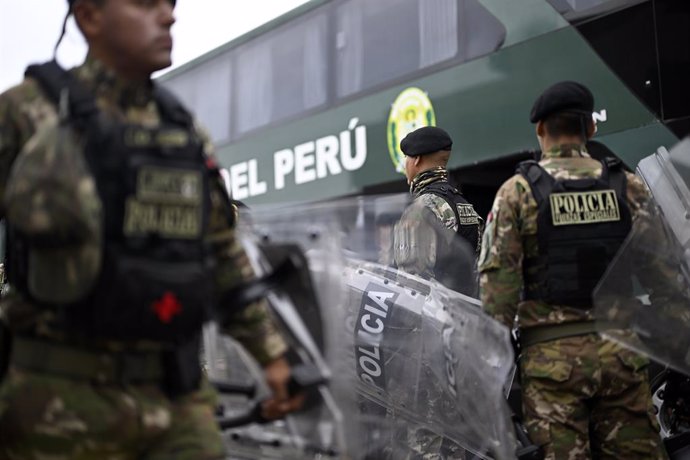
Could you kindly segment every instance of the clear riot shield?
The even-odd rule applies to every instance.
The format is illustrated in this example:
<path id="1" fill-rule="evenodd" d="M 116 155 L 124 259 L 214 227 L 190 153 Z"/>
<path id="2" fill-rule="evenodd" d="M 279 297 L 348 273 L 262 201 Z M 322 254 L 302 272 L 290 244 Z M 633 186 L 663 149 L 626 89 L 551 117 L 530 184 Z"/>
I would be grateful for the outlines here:
<path id="1" fill-rule="evenodd" d="M 690 187 L 690 137 L 669 152 L 663 148 L 640 162 L 637 172 L 643 179 L 651 192 L 652 199 L 647 207 L 641 211 L 630 234 L 594 292 L 595 315 L 604 335 L 690 376 Z"/>
<path id="2" fill-rule="evenodd" d="M 232 293 L 247 299 L 266 298 L 270 304 L 274 319 L 291 347 L 286 357 L 291 363 L 293 392 L 303 391 L 306 396 L 304 407 L 300 412 L 274 422 L 267 422 L 260 417 L 260 402 L 270 394 L 258 365 L 238 343 L 220 334 L 216 324 L 205 327 L 202 357 L 208 378 L 221 393 L 221 403 L 218 409 L 217 419 L 225 437 L 230 459 L 269 459 L 340 458 L 345 453 L 343 419 L 330 388 L 325 384 L 331 376 L 331 371 L 324 358 L 325 341 L 327 324 L 323 321 L 318 294 L 314 280 L 326 286 L 328 280 L 323 277 L 315 279 L 320 273 L 312 260 L 308 261 L 302 249 L 290 242 L 283 244 L 261 239 L 246 222 L 238 233 L 259 280 L 242 287 L 241 292 Z M 317 228 L 313 237 L 315 246 L 324 254 L 339 254 L 338 248 L 330 246 L 335 240 L 326 236 L 329 232 Z M 330 299 L 337 302 L 337 296 Z"/>
<path id="3" fill-rule="evenodd" d="M 477 300 L 446 288 L 427 274 L 408 273 L 395 267 L 403 257 L 409 270 L 451 256 L 459 266 L 474 267 L 474 251 L 428 218 L 426 213 L 408 209 L 405 216 L 414 216 L 416 224 L 399 220 L 408 205 L 408 196 L 401 195 L 384 197 L 360 197 L 325 203 L 254 210 L 251 216 L 251 230 L 244 235 L 257 246 L 288 243 L 297 244 L 306 255 L 320 308 L 322 328 L 319 332 L 308 326 L 321 350 L 332 375 L 329 385 L 337 411 L 323 410 L 324 404 L 315 396 L 306 412 L 292 417 L 285 429 L 302 430 L 297 437 L 319 445 L 322 452 L 326 451 L 327 437 L 321 432 L 330 432 L 330 440 L 338 440 L 336 427 L 342 427 L 342 443 L 331 450 L 337 457 L 359 459 L 414 458 L 425 454 L 439 458 L 515 458 L 515 444 L 508 406 L 503 392 L 514 360 L 508 331 L 483 313 Z M 334 411 L 342 416 L 342 423 L 332 423 Z M 299 312 L 305 319 L 314 313 Z"/>

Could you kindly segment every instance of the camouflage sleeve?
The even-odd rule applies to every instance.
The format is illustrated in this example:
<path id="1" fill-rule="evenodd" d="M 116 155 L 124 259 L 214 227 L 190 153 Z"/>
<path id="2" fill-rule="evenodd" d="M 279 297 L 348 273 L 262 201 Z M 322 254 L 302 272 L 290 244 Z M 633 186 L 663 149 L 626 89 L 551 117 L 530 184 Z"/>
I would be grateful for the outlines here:
<path id="1" fill-rule="evenodd" d="M 5 190 L 12 165 L 18 154 L 21 149 L 22 144 L 20 130 L 19 116 L 16 105 L 12 97 L 15 90 L 10 90 L 0 95 L 0 218 L 4 218 L 5 214 L 4 202 Z"/>
<path id="2" fill-rule="evenodd" d="M 25 79 L 22 83 L 0 94 L 0 218 L 5 217 L 5 211 L 4 204 L 6 188 L 11 169 L 17 157 L 25 145 L 41 126 L 54 122 L 56 114 L 52 104 L 47 101 L 37 82 L 32 79 Z"/>
<path id="3" fill-rule="evenodd" d="M 396 225 L 394 231 L 394 260 L 398 268 L 403 271 L 427 279 L 434 278 L 434 268 L 436 263 L 437 229 L 431 224 L 436 217 L 424 204 L 419 201 L 415 200 L 404 212 L 400 220 Z"/>
<path id="4" fill-rule="evenodd" d="M 481 299 L 485 311 L 502 323 L 509 327 L 513 326 L 519 300 L 522 283 L 522 257 L 523 253 L 522 238 L 520 232 L 520 195 L 525 193 L 524 187 L 515 176 L 506 182 L 499 190 L 487 219 L 479 262 Z"/>
<path id="5" fill-rule="evenodd" d="M 649 192 L 641 178 L 634 174 L 626 172 L 627 185 L 626 192 L 627 203 L 629 204 L 633 220 L 636 220 L 646 209 L 650 200 Z"/>
<path id="6" fill-rule="evenodd" d="M 215 250 L 217 258 L 217 269 L 216 282 L 219 292 L 224 292 L 243 282 L 253 279 L 255 275 L 245 252 L 235 235 L 235 213 L 227 197 L 224 184 L 220 175 L 216 174 L 211 185 L 211 193 L 210 240 Z M 287 345 L 276 328 L 266 302 L 263 300 L 249 305 L 236 314 L 224 327 L 224 332 L 235 338 L 255 357 L 260 364 L 264 364 L 283 355 L 287 349 Z M 215 164 L 210 141 L 206 141 L 206 151 L 210 164 Z"/>
<path id="7" fill-rule="evenodd" d="M 658 216 L 656 209 L 652 206 L 651 197 L 644 183 L 638 176 L 628 173 L 627 198 L 633 217 L 633 231 L 636 237 L 628 242 L 636 246 L 627 250 L 634 250 L 633 264 L 638 279 L 650 295 L 650 299 L 655 305 L 664 307 L 669 310 L 687 311 L 686 300 L 683 296 L 684 288 L 679 274 L 683 272 L 681 259 L 682 249 L 676 246 L 677 240 L 663 224 L 663 219 Z M 686 317 L 688 313 L 684 313 L 681 317 Z"/>

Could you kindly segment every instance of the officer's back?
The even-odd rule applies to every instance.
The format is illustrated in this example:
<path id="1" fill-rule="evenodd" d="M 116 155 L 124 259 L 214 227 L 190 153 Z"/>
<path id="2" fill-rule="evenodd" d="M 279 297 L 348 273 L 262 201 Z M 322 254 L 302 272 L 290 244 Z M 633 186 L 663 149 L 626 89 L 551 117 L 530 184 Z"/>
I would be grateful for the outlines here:
<path id="1" fill-rule="evenodd" d="M 404 212 L 394 231 L 394 260 L 398 267 L 407 272 L 429 279 L 434 278 L 447 287 L 472 296 L 476 295 L 476 283 L 475 260 L 480 248 L 481 219 L 457 187 L 450 183 L 447 167 L 453 143 L 447 132 L 437 127 L 422 127 L 408 134 L 400 143 L 401 150 L 405 155 L 405 174 L 409 184 L 413 202 Z"/>
<path id="2" fill-rule="evenodd" d="M 599 337 L 592 317 L 592 291 L 630 230 L 632 221 L 648 197 L 640 179 L 628 173 L 615 161 L 600 162 L 589 157 L 584 144 L 596 131 L 592 117 L 594 98 L 587 88 L 577 82 L 561 82 L 547 89 L 535 102 L 530 116 L 542 149 L 541 161 L 522 163 L 514 176 L 503 184 L 498 192 L 488 219 L 479 264 L 481 276 L 481 300 L 486 311 L 508 327 L 513 328 L 516 315 L 523 350 L 520 365 L 522 376 L 523 410 L 532 440 L 543 447 L 548 459 L 627 458 L 664 458 L 651 413 L 651 402 L 646 371 L 647 359 Z"/>

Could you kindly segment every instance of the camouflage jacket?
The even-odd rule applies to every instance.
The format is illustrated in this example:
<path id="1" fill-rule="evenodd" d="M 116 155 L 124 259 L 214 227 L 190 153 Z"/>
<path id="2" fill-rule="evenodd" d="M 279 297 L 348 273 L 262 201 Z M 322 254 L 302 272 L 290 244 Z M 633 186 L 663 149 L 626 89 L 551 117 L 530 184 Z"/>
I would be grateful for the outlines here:
<path id="1" fill-rule="evenodd" d="M 538 252 L 537 229 L 537 205 L 527 181 L 517 173 L 500 187 L 487 220 L 479 263 L 481 298 L 484 309 L 496 319 L 509 327 L 513 326 L 516 313 L 520 328 L 579 321 L 592 319 L 591 311 L 562 305 L 550 305 L 540 301 L 521 301 L 521 291 L 523 284 L 522 262 L 524 257 L 534 257 Z M 575 179 L 599 177 L 602 171 L 601 163 L 588 155 L 583 145 L 563 145 L 544 152 L 540 164 L 547 172 L 557 179 Z M 632 173 L 627 173 L 627 201 L 634 221 L 639 216 L 649 199 L 648 193 L 642 181 Z"/>
<path id="2" fill-rule="evenodd" d="M 5 198 L 12 165 L 20 156 L 25 146 L 42 141 L 41 133 L 53 129 L 59 120 L 53 104 L 49 102 L 35 80 L 27 78 L 22 83 L 0 95 L 0 204 L 0 217 L 4 217 L 7 211 Z M 95 95 L 97 104 L 102 111 L 119 120 L 150 127 L 157 127 L 161 122 L 159 110 L 153 98 L 151 82 L 134 84 L 120 79 L 94 58 L 87 57 L 86 63 L 70 71 Z M 228 217 L 233 211 L 227 209 L 227 200 L 223 199 L 224 184 L 219 180 L 212 185 L 210 227 L 210 234 L 206 236 L 216 250 L 218 269 L 216 279 L 220 293 L 255 276 L 244 251 L 235 237 L 234 224 Z M 242 311 L 228 327 L 228 333 L 240 341 L 262 364 L 283 354 L 286 348 L 286 344 L 276 330 L 264 303 L 256 303 Z M 11 292 L 0 305 L 0 314 L 13 330 L 22 333 L 50 337 L 55 340 L 66 340 L 60 330 L 52 325 L 51 314 L 28 301 L 15 292 Z M 160 346 L 155 343 L 125 343 L 106 341 L 92 345 L 118 349 L 142 348 L 155 349 Z M 204 141 L 204 149 L 211 162 L 213 155 L 213 148 L 208 136 L 197 126 L 200 135 Z M 51 217 L 57 222 L 60 217 Z"/>
<path id="3" fill-rule="evenodd" d="M 420 173 L 412 180 L 410 191 L 414 198 L 413 202 L 404 211 L 394 230 L 394 261 L 399 269 L 428 279 L 439 278 L 438 267 L 442 264 L 441 255 L 454 253 L 458 260 L 465 258 L 473 265 L 479 251 L 480 243 L 461 254 L 454 250 L 458 248 L 458 230 L 461 223 L 458 222 L 454 211 L 445 199 L 433 193 L 428 193 L 429 185 L 441 182 L 448 182 L 448 173 L 445 168 L 437 167 Z M 471 220 L 466 223 L 472 231 L 477 230 L 477 241 L 481 242 L 482 221 L 471 205 L 466 204 Z"/>

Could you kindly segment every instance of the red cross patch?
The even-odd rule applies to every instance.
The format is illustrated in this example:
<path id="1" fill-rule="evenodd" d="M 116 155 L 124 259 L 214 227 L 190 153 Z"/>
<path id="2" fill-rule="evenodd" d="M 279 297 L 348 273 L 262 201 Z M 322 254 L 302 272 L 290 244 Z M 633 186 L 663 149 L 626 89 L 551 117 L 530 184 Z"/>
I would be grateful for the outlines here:
<path id="1" fill-rule="evenodd" d="M 218 163 L 214 156 L 207 156 L 206 159 L 206 167 L 210 170 L 215 171 L 219 169 Z"/>
<path id="2" fill-rule="evenodd" d="M 175 294 L 167 290 L 160 299 L 152 303 L 152 308 L 162 323 L 170 323 L 175 315 L 179 315 L 182 311 L 182 306 Z"/>

